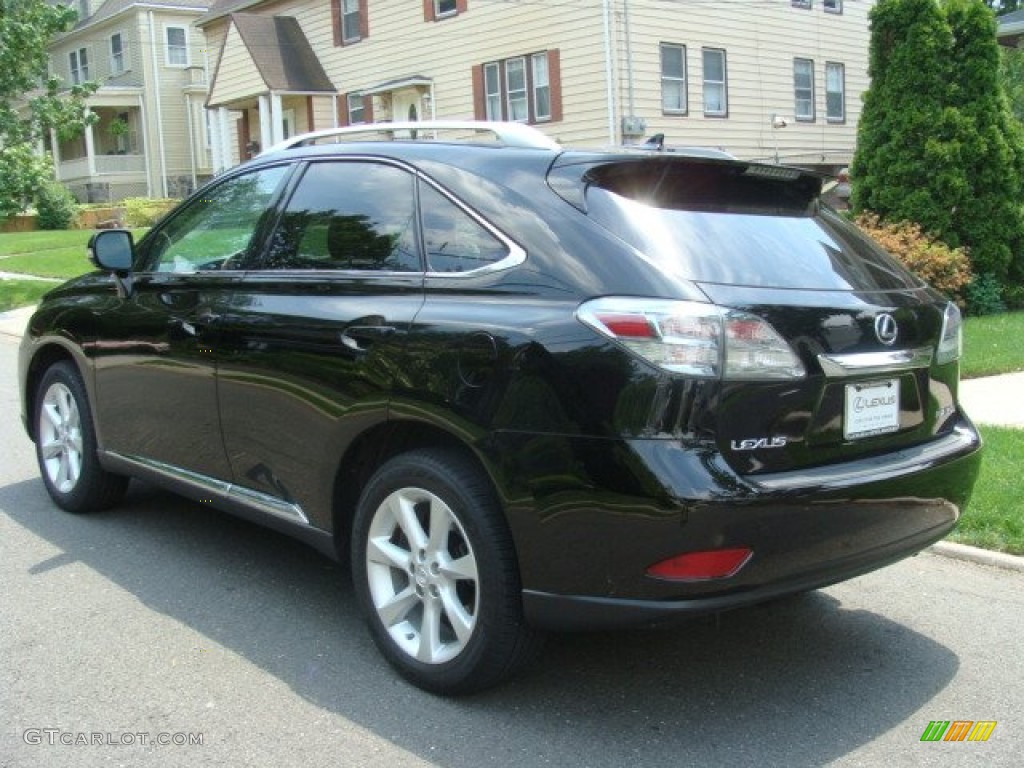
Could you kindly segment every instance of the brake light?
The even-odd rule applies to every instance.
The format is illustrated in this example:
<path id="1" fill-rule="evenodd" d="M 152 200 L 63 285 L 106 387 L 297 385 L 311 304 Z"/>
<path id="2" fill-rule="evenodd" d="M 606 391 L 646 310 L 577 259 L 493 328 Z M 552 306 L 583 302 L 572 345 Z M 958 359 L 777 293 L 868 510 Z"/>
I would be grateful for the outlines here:
<path id="1" fill-rule="evenodd" d="M 650 566 L 647 570 L 647 575 L 659 578 L 678 581 L 696 581 L 731 577 L 748 563 L 753 554 L 751 549 L 744 547 L 683 553 Z"/>
<path id="2" fill-rule="evenodd" d="M 962 316 L 957 306 L 950 301 L 945 310 L 940 340 L 935 353 L 935 360 L 938 365 L 958 360 L 962 353 Z"/>
<path id="3" fill-rule="evenodd" d="M 764 320 L 751 314 L 710 304 L 630 297 L 606 297 L 586 302 L 579 307 L 577 315 L 582 322 L 625 347 L 638 356 L 670 372 L 700 377 L 733 380 L 789 379 L 804 377 L 806 371 L 785 340 Z"/>

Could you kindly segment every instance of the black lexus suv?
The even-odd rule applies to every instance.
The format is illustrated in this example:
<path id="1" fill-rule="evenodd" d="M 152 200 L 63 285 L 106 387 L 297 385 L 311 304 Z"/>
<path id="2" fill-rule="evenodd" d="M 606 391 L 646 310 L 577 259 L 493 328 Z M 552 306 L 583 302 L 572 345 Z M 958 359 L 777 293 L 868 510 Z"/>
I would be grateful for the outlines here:
<path id="1" fill-rule="evenodd" d="M 483 689 L 509 676 L 535 654 L 544 631 L 655 624 L 813 589 L 866 572 L 919 551 L 949 532 L 970 495 L 980 461 L 980 437 L 957 403 L 962 321 L 958 310 L 820 201 L 821 178 L 798 169 L 745 162 L 708 152 L 568 151 L 524 125 L 444 123 L 334 130 L 299 136 L 220 176 L 175 209 L 136 244 L 124 229 L 99 232 L 89 245 L 96 270 L 49 292 L 29 323 L 20 354 L 23 420 L 37 448 L 42 480 L 57 506 L 82 513 L 114 505 L 134 476 L 273 527 L 351 564 L 354 586 L 377 646 L 402 675 L 427 690 L 451 694 Z"/>

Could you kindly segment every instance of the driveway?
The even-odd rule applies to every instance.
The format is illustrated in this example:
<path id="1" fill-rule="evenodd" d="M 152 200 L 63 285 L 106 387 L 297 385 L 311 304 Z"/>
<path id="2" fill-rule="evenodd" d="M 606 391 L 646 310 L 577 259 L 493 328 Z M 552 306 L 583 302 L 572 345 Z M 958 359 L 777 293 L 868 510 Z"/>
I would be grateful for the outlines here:
<path id="1" fill-rule="evenodd" d="M 850 582 L 803 596 L 691 622 L 668 631 L 555 636 L 528 675 L 485 695 L 455 700 L 437 699 L 404 683 L 382 663 L 358 618 L 350 582 L 339 566 L 286 538 L 135 482 L 120 509 L 82 518 L 59 512 L 48 500 L 17 418 L 14 341 L 0 336 L 0 423 L 5 424 L 0 468 L 0 766 L 189 765 L 525 767 L 722 766 L 1019 765 L 1024 739 L 1024 574 L 925 554 Z M 995 720 L 998 725 L 985 743 L 921 743 L 920 736 L 933 720 Z"/>

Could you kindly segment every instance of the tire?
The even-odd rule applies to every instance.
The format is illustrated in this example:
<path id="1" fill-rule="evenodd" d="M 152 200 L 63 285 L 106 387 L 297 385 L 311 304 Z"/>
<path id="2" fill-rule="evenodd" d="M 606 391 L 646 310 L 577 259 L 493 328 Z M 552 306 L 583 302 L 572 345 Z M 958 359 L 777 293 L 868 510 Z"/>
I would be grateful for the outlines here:
<path id="1" fill-rule="evenodd" d="M 540 648 L 543 636 L 524 622 L 518 569 L 511 537 L 488 482 L 471 462 L 456 453 L 420 449 L 391 459 L 375 473 L 361 495 L 353 525 L 352 564 L 354 586 L 374 641 L 389 663 L 410 682 L 427 691 L 449 695 L 472 693 L 498 684 L 529 662 Z"/>
<path id="2" fill-rule="evenodd" d="M 99 462 L 90 408 L 80 375 L 71 363 L 63 361 L 54 364 L 44 373 L 36 392 L 34 417 L 36 452 L 40 472 L 48 493 L 57 505 L 68 512 L 83 513 L 98 511 L 116 504 L 123 496 L 128 484 L 128 478 L 104 471 Z"/>

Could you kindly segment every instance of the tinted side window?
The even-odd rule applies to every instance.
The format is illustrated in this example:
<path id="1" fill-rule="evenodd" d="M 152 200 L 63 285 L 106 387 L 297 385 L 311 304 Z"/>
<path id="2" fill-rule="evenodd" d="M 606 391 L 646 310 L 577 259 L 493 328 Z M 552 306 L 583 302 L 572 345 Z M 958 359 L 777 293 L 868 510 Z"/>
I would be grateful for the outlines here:
<path id="1" fill-rule="evenodd" d="M 249 254 L 253 236 L 262 217 L 288 172 L 286 166 L 277 166 L 234 177 L 210 189 L 200 198 L 196 198 L 151 235 L 140 267 L 143 271 L 184 272 L 212 269 L 238 269 Z"/>
<path id="2" fill-rule="evenodd" d="M 466 272 L 500 261 L 510 254 L 508 247 L 471 216 L 428 184 L 420 183 L 420 208 L 423 213 L 423 244 L 427 254 L 427 272 Z"/>
<path id="3" fill-rule="evenodd" d="M 287 206 L 272 240 L 264 268 L 273 269 L 357 270 L 394 272 L 421 271 L 421 266 L 416 237 L 414 178 L 410 173 L 395 167 L 378 163 L 345 161 L 315 163 L 308 168 Z"/>
<path id="4" fill-rule="evenodd" d="M 509 254 L 508 247 L 467 213 L 428 184 L 421 183 L 420 200 L 428 271 L 446 273 L 471 271 L 502 260 Z"/>

